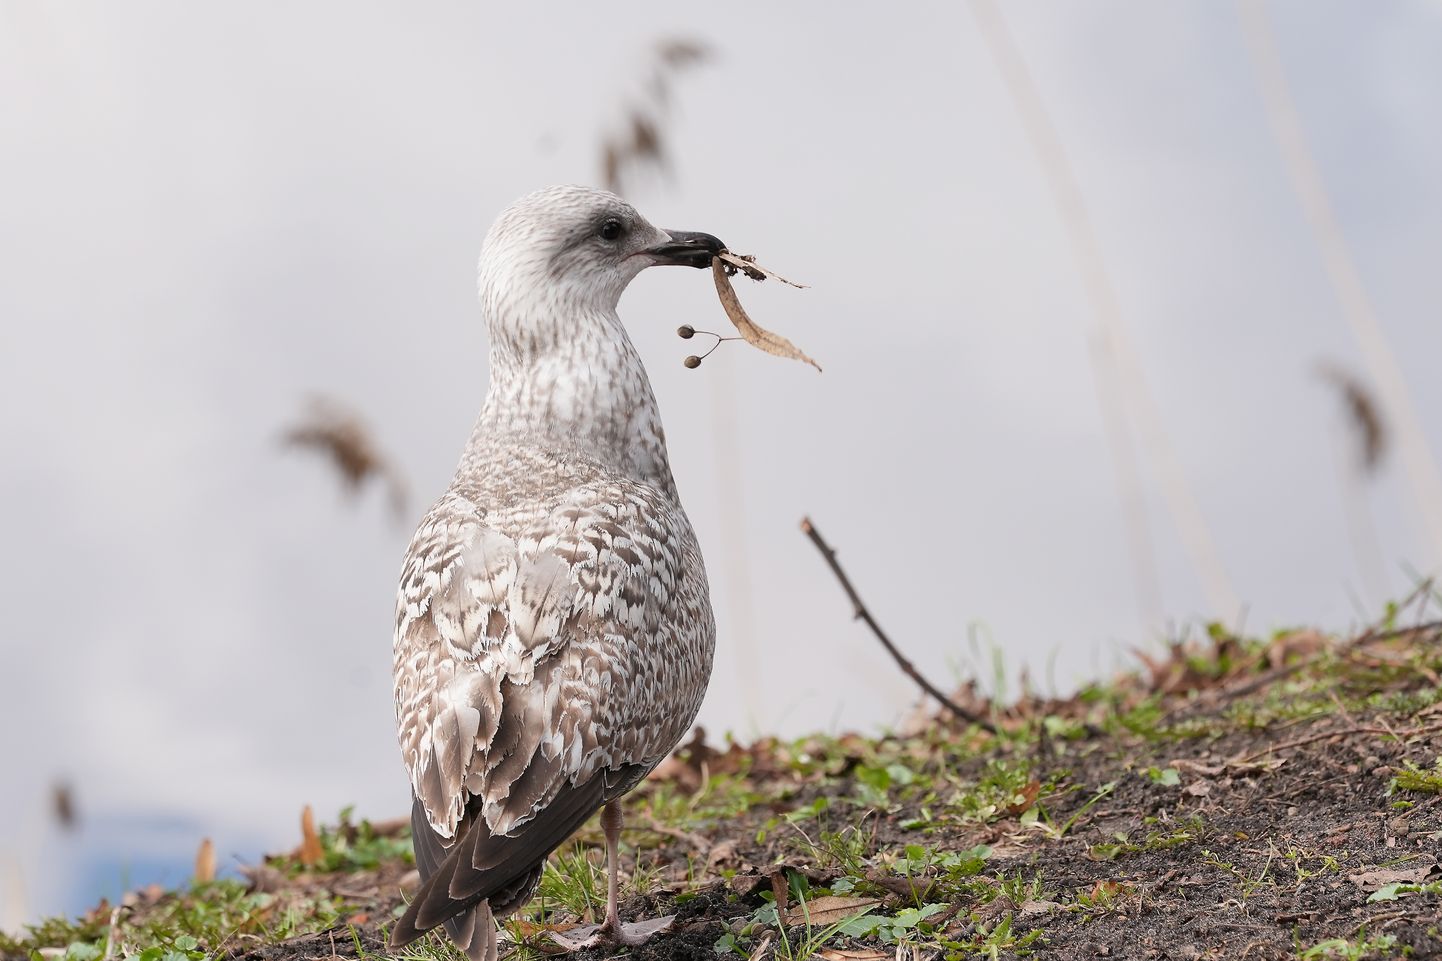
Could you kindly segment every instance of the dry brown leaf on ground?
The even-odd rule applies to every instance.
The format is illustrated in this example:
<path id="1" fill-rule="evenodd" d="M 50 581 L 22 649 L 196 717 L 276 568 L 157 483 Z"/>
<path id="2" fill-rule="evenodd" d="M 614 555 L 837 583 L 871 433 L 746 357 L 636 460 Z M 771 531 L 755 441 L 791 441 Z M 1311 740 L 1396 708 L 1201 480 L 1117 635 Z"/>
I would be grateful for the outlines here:
<path id="1" fill-rule="evenodd" d="M 1430 861 L 1411 868 L 1374 868 L 1349 875 L 1347 879 L 1366 892 L 1374 891 L 1391 884 L 1420 884 L 1426 881 L 1429 876 L 1437 867 L 1436 861 Z"/>
<path id="2" fill-rule="evenodd" d="M 833 896 L 824 896 L 794 905 L 784 913 L 784 922 L 789 925 L 799 925 L 824 926 L 843 921 L 878 907 L 882 904 L 882 900 L 874 898 Z"/>
<path id="3" fill-rule="evenodd" d="M 740 872 L 744 869 L 748 871 L 755 870 L 738 856 L 738 842 L 733 838 L 728 838 L 719 842 L 713 846 L 707 856 L 706 864 L 707 870 L 716 870 L 720 868 L 730 868 Z"/>
<path id="4" fill-rule="evenodd" d="M 799 349 L 786 338 L 764 329 L 751 320 L 742 306 L 732 286 L 726 267 L 727 261 L 718 256 L 712 259 L 712 273 L 720 300 L 729 318 L 744 340 L 761 350 L 774 355 L 803 361 L 821 371 L 820 365 Z"/>
<path id="5" fill-rule="evenodd" d="M 1289 662 L 1292 658 L 1313 656 L 1324 650 L 1331 642 L 1325 634 L 1313 629 L 1303 629 L 1288 632 L 1275 637 L 1266 649 L 1266 659 L 1269 667 L 1276 670 Z"/>
<path id="6" fill-rule="evenodd" d="M 284 872 L 263 863 L 256 865 L 247 865 L 239 867 L 240 872 L 247 880 L 247 890 L 251 893 L 275 893 L 285 887 L 288 879 Z"/>
<path id="7" fill-rule="evenodd" d="M 872 949 L 857 949 L 853 950 L 834 948 L 822 948 L 816 956 L 826 961 L 890 961 L 895 955 Z"/>
<path id="8" fill-rule="evenodd" d="M 1010 803 L 1002 810 L 1009 815 L 1018 815 L 1023 813 L 1033 806 L 1040 794 L 1041 786 L 1039 780 L 1033 779 L 1025 785 L 1011 798 Z"/>

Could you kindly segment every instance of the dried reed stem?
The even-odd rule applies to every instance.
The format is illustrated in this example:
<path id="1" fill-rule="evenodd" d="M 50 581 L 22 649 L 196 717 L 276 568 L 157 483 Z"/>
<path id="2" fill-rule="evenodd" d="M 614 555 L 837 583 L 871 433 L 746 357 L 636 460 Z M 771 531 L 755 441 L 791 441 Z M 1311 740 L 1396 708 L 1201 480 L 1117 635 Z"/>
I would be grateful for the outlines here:
<path id="1" fill-rule="evenodd" d="M 1357 340 L 1371 381 L 1375 384 L 1394 428 L 1398 450 L 1426 531 L 1429 553 L 1435 564 L 1442 541 L 1442 474 L 1428 447 L 1419 415 L 1411 399 L 1402 370 L 1391 348 L 1363 284 L 1304 133 L 1276 47 L 1267 11 L 1259 0 L 1237 0 L 1246 45 L 1252 59 L 1270 127 L 1299 200 L 1316 236 L 1326 271 L 1344 317 Z"/>
<path id="2" fill-rule="evenodd" d="M 1082 194 L 1059 137 L 1019 51 L 994 0 L 971 0 L 971 7 L 1046 176 L 1099 329 L 1093 340 L 1093 368 L 1129 524 L 1139 595 L 1152 629 L 1156 629 L 1160 608 L 1150 541 L 1125 411 L 1129 410 L 1137 417 L 1142 452 L 1151 463 L 1174 522 L 1216 617 L 1234 617 L 1242 609 L 1146 382 L 1140 356 L 1126 326 Z M 1121 390 L 1124 405 L 1106 394 L 1113 379 Z"/>

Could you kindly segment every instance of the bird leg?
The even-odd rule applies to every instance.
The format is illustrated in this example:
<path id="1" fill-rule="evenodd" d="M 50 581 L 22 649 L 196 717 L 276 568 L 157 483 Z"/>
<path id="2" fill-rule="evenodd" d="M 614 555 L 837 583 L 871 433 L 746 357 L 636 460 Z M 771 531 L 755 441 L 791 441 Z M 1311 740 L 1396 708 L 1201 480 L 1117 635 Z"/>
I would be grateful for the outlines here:
<path id="1" fill-rule="evenodd" d="M 643 944 L 655 935 L 669 930 L 676 916 L 670 915 L 632 924 L 621 923 L 618 911 L 619 887 L 619 843 L 624 821 L 623 811 L 619 802 L 610 802 L 602 809 L 601 822 L 607 845 L 607 904 L 605 921 L 599 925 L 589 925 L 564 932 L 553 931 L 550 935 L 553 940 L 568 950 L 572 951 L 605 943 L 633 946 Z"/>
<path id="2" fill-rule="evenodd" d="M 670 918 L 630 925 L 624 924 L 620 921 L 618 910 L 619 876 L 619 844 L 624 822 L 623 809 L 619 801 L 612 801 L 603 808 L 600 819 L 606 841 L 608 874 L 606 919 L 598 933 L 616 943 L 629 946 L 634 946 L 644 943 L 654 934 L 669 927 Z"/>
<path id="3" fill-rule="evenodd" d="M 624 929 L 618 914 L 619 863 L 619 841 L 624 823 L 624 813 L 620 803 L 612 801 L 606 804 L 601 813 L 600 819 L 606 841 L 607 853 L 607 903 L 606 918 L 601 931 L 614 935 L 621 943 L 629 943 L 622 933 Z"/>

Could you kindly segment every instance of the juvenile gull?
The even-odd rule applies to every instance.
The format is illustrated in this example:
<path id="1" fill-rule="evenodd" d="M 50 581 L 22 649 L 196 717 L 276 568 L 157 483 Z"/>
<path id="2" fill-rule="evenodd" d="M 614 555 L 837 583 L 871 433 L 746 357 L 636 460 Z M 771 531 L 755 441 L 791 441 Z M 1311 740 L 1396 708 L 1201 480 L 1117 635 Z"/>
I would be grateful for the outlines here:
<path id="1" fill-rule="evenodd" d="M 620 797 L 639 783 L 674 747 L 695 718 L 710 676 L 715 634 L 705 570 L 692 529 L 677 496 L 657 406 L 644 368 L 615 310 L 622 292 L 643 268 L 663 263 L 705 268 L 724 245 L 708 234 L 659 230 L 613 193 L 577 187 L 553 187 L 526 196 L 500 215 L 484 241 L 479 263 L 479 296 L 490 339 L 490 387 L 451 486 L 424 517 L 406 553 L 399 590 L 394 648 L 394 684 L 399 738 L 413 793 L 412 824 L 421 886 L 391 935 L 391 947 L 401 947 L 441 924 L 473 961 L 498 957 L 496 919 L 518 910 L 535 891 L 546 857 L 600 808 L 607 845 L 609 898 L 601 934 L 624 944 L 642 941 L 645 926 L 622 925 L 617 914 L 618 841 L 622 824 Z"/>

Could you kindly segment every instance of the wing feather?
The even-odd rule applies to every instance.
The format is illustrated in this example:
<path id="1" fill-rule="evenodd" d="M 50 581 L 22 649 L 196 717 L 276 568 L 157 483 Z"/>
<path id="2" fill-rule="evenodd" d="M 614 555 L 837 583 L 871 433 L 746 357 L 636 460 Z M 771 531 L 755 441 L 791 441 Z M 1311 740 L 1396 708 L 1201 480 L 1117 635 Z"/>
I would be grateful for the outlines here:
<path id="1" fill-rule="evenodd" d="M 497 524 L 471 500 L 454 491 L 432 508 L 409 548 L 398 602 L 395 656 L 398 730 L 415 798 L 413 817 L 418 833 L 423 819 L 429 841 L 416 843 L 423 885 L 396 931 L 395 944 L 459 915 L 492 895 L 523 898 L 522 881 L 608 798 L 630 789 L 670 750 L 692 719 L 701 691 L 670 692 L 676 678 L 705 675 L 715 635 L 700 562 L 680 508 L 651 489 L 616 481 L 603 485 L 570 489 L 553 509 L 525 524 Z M 656 648 L 680 650 L 686 657 L 656 657 Z M 674 543 L 679 528 L 686 543 Z"/>

